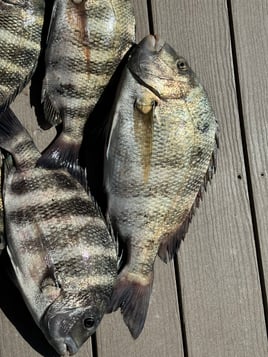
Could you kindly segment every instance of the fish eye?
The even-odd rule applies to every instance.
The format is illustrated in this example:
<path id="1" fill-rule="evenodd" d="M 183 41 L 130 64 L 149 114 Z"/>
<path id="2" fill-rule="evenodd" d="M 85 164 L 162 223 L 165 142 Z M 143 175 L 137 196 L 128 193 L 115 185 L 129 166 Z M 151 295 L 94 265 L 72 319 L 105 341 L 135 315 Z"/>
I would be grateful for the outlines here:
<path id="1" fill-rule="evenodd" d="M 95 322 L 94 318 L 92 317 L 88 317 L 84 319 L 83 323 L 85 328 L 88 329 L 92 328 L 94 326 Z"/>
<path id="2" fill-rule="evenodd" d="M 188 66 L 186 61 L 182 58 L 181 58 L 177 60 L 177 68 L 180 70 L 184 71 L 188 70 Z"/>

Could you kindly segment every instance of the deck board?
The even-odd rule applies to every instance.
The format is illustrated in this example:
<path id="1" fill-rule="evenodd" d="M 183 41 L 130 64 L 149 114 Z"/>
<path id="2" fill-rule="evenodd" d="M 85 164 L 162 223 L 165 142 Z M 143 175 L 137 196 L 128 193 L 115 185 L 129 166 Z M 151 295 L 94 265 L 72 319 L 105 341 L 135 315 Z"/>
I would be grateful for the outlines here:
<path id="1" fill-rule="evenodd" d="M 236 0 L 232 2 L 233 17 L 239 77 L 241 88 L 243 111 L 247 147 L 249 159 L 251 177 L 259 236 L 260 242 L 266 289 L 268 289 L 268 244 L 267 240 L 268 224 L 267 216 L 268 208 L 268 154 L 267 150 L 268 144 L 268 107 L 267 103 L 268 93 L 268 85 L 267 81 L 268 75 L 267 59 L 268 47 L 267 39 L 268 33 L 267 17 L 268 9 L 268 5 L 267 1 L 256 1 L 256 2 Z"/>
<path id="2" fill-rule="evenodd" d="M 98 351 L 98 357 L 110 357 L 125 356 L 134 357 L 138 356 L 173 357 L 184 357 L 183 351 L 182 340 L 179 321 L 179 313 L 177 305 L 176 284 L 174 276 L 174 269 L 172 265 L 164 265 L 159 259 L 155 265 L 155 280 L 148 313 L 144 329 L 142 333 L 137 340 L 133 340 L 128 330 L 123 322 L 120 312 L 105 316 L 97 333 Z"/>
<path id="3" fill-rule="evenodd" d="M 155 267 L 155 280 L 147 320 L 141 336 L 135 341 L 131 338 L 119 312 L 106 315 L 100 325 L 96 335 L 96 346 L 92 346 L 90 338 L 76 356 L 97 357 L 135 356 L 153 357 L 230 357 L 263 357 L 268 355 L 267 339 L 253 229 L 241 136 L 227 6 L 227 0 L 152 0 L 153 22 L 155 32 L 168 41 L 177 51 L 186 58 L 206 88 L 217 116 L 221 128 L 218 170 L 195 216 L 178 255 L 178 269 L 181 288 L 181 301 L 185 326 L 186 348 L 183 344 L 174 263 L 166 265 L 157 259 Z M 266 0 L 231 0 L 232 7 L 238 67 L 242 98 L 242 106 L 257 222 L 265 280 L 268 287 L 268 246 L 266 236 L 268 229 L 266 214 L 268 207 L 267 179 L 268 175 L 268 156 L 267 152 L 268 130 L 267 120 L 268 110 L 267 98 L 268 90 L 267 84 L 268 72 L 266 61 L 268 54 L 267 34 L 268 30 L 267 20 L 268 6 Z M 15 288 L 1 271 L 0 278 L 1 291 L 0 298 L 0 357 L 39 357 L 56 357 L 36 327 Z M 29 104 L 29 86 L 17 98 L 12 107 L 33 137 L 39 149 L 43 150 L 55 136 L 55 128 L 45 131 L 39 128 L 34 113 Z M 149 33 L 147 0 L 132 0 L 137 18 L 137 41 Z"/>
<path id="4" fill-rule="evenodd" d="M 181 276 L 182 296 L 189 356 L 267 356 L 267 341 L 260 288 L 246 180 L 239 180 L 238 175 L 245 177 L 244 161 L 242 148 L 233 71 L 227 8 L 225 1 L 206 1 L 186 0 L 181 2 L 179 8 L 175 0 L 164 1 L 154 0 L 153 5 L 153 14 L 155 31 L 167 39 L 180 53 L 186 57 L 208 91 L 221 127 L 218 171 L 193 221 L 179 254 L 179 269 Z"/>

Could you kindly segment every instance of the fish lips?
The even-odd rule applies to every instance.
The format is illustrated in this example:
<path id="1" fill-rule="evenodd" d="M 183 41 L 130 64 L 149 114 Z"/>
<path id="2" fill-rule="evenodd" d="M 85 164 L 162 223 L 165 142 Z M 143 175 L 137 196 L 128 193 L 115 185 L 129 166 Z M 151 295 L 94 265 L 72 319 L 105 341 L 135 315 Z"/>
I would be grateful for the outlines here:
<path id="1" fill-rule="evenodd" d="M 148 63 L 154 62 L 154 59 L 163 48 L 166 44 L 166 42 L 157 36 L 152 35 L 148 35 L 136 46 L 134 48 L 128 63 L 128 67 L 130 71 L 135 73 L 137 76 L 142 77 L 146 76 L 146 72 L 144 68 L 148 68 Z"/>
<path id="2" fill-rule="evenodd" d="M 155 85 L 156 77 L 160 80 L 169 82 L 173 82 L 174 73 L 172 67 L 173 63 L 170 65 L 163 60 L 161 53 L 164 52 L 168 53 L 173 59 L 178 58 L 178 56 L 171 46 L 166 42 L 162 39 L 157 36 L 148 35 L 134 48 L 129 60 L 127 67 L 137 82 L 144 86 L 154 93 L 159 99 L 165 99 L 165 95 L 162 91 L 158 91 Z M 157 67 L 157 73 L 153 72 Z M 178 96 L 175 94 L 176 98 Z"/>
<path id="3" fill-rule="evenodd" d="M 53 308 L 50 312 L 50 308 L 44 315 L 40 326 L 47 339 L 60 356 L 65 356 L 68 350 L 69 355 L 74 355 L 86 341 L 95 331 L 100 322 L 101 318 L 99 317 L 99 313 L 96 308 L 75 308 L 53 313 Z M 85 325 L 85 321 L 88 321 L 88 325 Z M 92 324 L 89 324 L 90 320 Z"/>

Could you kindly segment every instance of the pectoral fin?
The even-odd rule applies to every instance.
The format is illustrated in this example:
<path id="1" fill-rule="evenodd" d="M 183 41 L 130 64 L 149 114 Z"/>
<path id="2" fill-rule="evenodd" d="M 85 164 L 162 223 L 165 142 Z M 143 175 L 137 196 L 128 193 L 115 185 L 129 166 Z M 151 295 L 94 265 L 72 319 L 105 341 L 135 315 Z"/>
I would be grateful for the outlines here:
<path id="1" fill-rule="evenodd" d="M 138 144 L 140 148 L 141 154 L 141 160 L 143 168 L 143 174 L 145 184 L 147 182 L 150 174 L 151 166 L 152 149 L 153 137 L 153 128 L 154 112 L 155 106 L 154 102 L 150 103 L 144 103 L 137 100 L 135 104 L 134 111 L 134 127 L 135 137 Z"/>

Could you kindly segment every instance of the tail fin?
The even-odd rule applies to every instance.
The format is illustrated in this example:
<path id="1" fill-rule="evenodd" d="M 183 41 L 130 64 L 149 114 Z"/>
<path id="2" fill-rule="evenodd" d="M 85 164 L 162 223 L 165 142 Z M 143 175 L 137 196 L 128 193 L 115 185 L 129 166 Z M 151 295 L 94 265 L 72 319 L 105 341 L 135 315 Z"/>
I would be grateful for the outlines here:
<path id="1" fill-rule="evenodd" d="M 153 274 L 152 272 L 147 282 L 141 281 L 138 276 L 135 279 L 128 271 L 127 273 L 126 266 L 119 275 L 116 283 L 114 289 L 108 310 L 108 313 L 115 311 L 120 307 L 123 318 L 133 338 L 136 339 L 140 334 L 144 326 L 147 314 L 149 303 L 153 282 Z"/>
<path id="2" fill-rule="evenodd" d="M 0 114 L 0 147 L 12 154 L 13 158 L 14 158 L 16 167 L 20 167 L 21 168 L 35 166 L 36 162 L 40 156 L 40 154 L 35 145 L 30 135 L 22 125 L 16 116 L 8 107 L 5 111 Z"/>
<path id="3" fill-rule="evenodd" d="M 79 161 L 80 144 L 75 143 L 74 141 L 70 140 L 68 136 L 62 133 L 56 139 L 43 153 L 41 157 L 37 163 L 38 166 L 50 169 L 65 168 L 69 171 L 71 175 L 75 178 L 86 188 L 86 172 L 85 168 L 81 167 Z"/>

